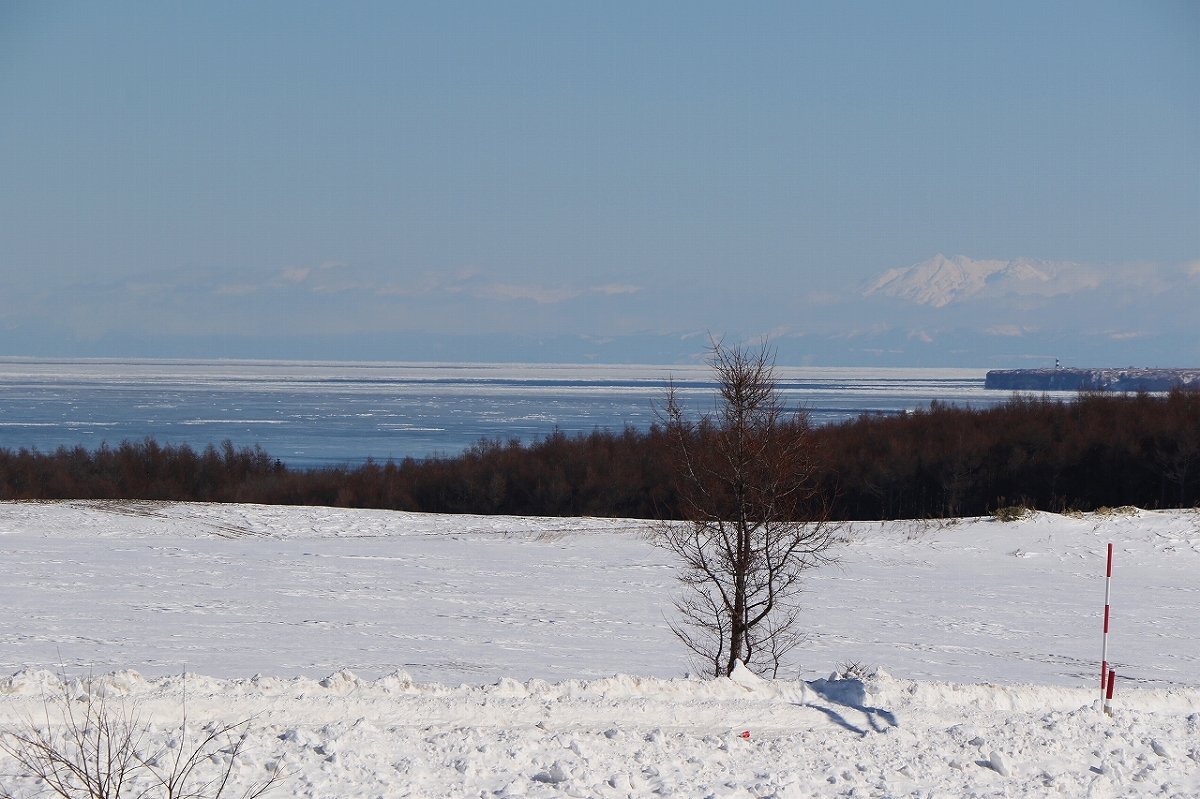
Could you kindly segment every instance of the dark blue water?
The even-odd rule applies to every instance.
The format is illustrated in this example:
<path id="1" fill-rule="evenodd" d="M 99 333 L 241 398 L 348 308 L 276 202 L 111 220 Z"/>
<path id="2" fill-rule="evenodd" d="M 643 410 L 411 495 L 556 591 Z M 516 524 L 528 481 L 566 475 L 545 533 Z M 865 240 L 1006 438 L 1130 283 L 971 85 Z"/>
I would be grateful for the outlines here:
<path id="1" fill-rule="evenodd" d="M 673 378 L 682 400 L 697 412 L 711 410 L 713 386 L 704 366 L 517 365 L 511 364 L 351 364 L 225 361 L 67 361 L 0 358 L 0 447 L 52 450 L 60 446 L 95 446 L 153 437 L 161 443 L 188 444 L 198 448 L 229 439 L 238 447 L 258 444 L 275 457 L 297 466 L 456 453 L 483 437 L 530 441 L 558 427 L 569 433 L 597 428 L 649 427 L 668 378 Z M 780 384 L 788 404 L 807 407 L 815 423 L 843 420 L 865 411 L 898 412 L 937 400 L 981 406 L 1004 400 L 1010 393 L 984 391 L 984 370 L 780 368 Z"/>

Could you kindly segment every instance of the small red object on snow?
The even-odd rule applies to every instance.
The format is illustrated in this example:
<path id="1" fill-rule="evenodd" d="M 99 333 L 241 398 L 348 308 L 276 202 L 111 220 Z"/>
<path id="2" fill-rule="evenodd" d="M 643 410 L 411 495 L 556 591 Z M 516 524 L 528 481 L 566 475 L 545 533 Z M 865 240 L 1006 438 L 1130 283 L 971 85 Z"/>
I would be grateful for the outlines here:
<path id="1" fill-rule="evenodd" d="M 751 731 L 747 730 L 745 731 L 741 732 L 740 737 L 745 738 L 750 738 L 750 732 Z"/>

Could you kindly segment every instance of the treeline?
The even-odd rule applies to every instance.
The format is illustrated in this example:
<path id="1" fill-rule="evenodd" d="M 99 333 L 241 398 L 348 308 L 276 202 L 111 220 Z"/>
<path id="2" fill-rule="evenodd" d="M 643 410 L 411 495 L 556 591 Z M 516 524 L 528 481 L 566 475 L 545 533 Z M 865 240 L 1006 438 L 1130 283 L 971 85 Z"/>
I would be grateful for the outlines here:
<path id="1" fill-rule="evenodd" d="M 1086 393 L 1071 402 L 1017 396 L 998 406 L 975 410 L 932 402 L 928 409 L 896 417 L 868 416 L 819 430 L 817 437 L 827 449 L 827 486 L 837 488 L 836 510 L 840 518 L 865 519 L 917 518 L 983 515 L 1001 507 L 1015 505 L 1053 511 L 1127 505 L 1149 508 L 1193 507 L 1200 503 L 1200 391 L 1175 389 L 1166 395 Z"/>
<path id="2" fill-rule="evenodd" d="M 1008 504 L 1055 511 L 1125 505 L 1153 508 L 1190 507 L 1200 504 L 1200 391 L 1175 390 L 1166 395 L 1089 393 L 1070 401 L 1016 397 L 991 408 L 971 409 L 941 403 L 902 415 L 865 414 L 854 420 L 809 430 L 821 481 L 839 519 L 927 518 L 985 514 Z M 672 518 L 678 516 L 668 443 L 662 429 L 600 431 L 569 436 L 559 431 L 529 444 L 484 439 L 456 456 L 295 470 L 256 448 L 170 446 L 148 440 L 95 449 L 61 448 L 52 453 L 0 448 L 0 499 L 146 499 L 317 505 L 459 513 Z"/>

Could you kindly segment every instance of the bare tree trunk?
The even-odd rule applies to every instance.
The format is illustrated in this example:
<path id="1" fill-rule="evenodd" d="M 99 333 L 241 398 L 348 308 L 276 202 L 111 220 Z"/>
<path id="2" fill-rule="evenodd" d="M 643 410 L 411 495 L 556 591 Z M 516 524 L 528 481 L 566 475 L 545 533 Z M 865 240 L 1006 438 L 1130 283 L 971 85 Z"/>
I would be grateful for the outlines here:
<path id="1" fill-rule="evenodd" d="M 801 410 L 786 411 L 778 390 L 771 351 L 765 343 L 757 351 L 713 342 L 710 361 L 719 386 L 715 411 L 693 422 L 681 407 L 673 384 L 668 386 L 665 407 L 660 413 L 674 448 L 675 485 L 684 522 L 659 524 L 654 541 L 680 558 L 685 595 L 677 604 L 682 620 L 672 628 L 680 638 L 717 676 L 731 674 L 739 660 L 756 672 L 776 674 L 785 655 L 798 642 L 796 605 L 803 572 L 832 560 L 829 551 L 835 540 L 827 499 L 821 493 L 806 413 Z"/>

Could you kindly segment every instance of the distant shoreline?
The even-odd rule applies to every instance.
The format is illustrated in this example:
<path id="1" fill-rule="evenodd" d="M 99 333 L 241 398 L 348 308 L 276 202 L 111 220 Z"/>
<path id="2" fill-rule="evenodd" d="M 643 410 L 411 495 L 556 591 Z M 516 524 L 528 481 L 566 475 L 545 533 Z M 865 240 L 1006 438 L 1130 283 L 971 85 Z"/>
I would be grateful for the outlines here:
<path id="1" fill-rule="evenodd" d="M 1200 388 L 1200 368 L 1190 369 L 1129 368 L 1111 369 L 1056 368 L 993 370 L 986 373 L 985 390 L 1044 391 L 1076 391 L 1080 390 L 1145 391 L 1157 392 L 1168 391 L 1176 386 L 1184 388 Z"/>

